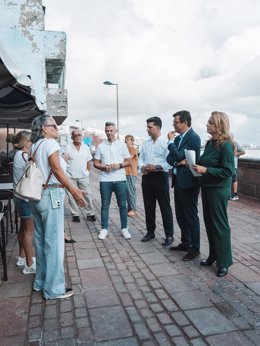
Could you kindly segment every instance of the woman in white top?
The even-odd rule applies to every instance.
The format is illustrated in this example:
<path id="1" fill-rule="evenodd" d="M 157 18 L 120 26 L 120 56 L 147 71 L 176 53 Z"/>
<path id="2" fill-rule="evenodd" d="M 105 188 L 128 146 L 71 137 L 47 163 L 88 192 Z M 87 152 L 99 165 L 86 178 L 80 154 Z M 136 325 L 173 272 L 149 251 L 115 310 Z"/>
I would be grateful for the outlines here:
<path id="1" fill-rule="evenodd" d="M 16 209 L 20 218 L 20 228 L 18 233 L 19 251 L 19 256 L 17 257 L 16 266 L 24 266 L 23 271 L 22 269 L 23 274 L 31 274 L 36 272 L 36 268 L 35 257 L 33 257 L 33 245 L 32 247 L 33 229 L 34 229 L 33 222 L 32 212 L 30 206 L 29 201 L 14 195 L 14 201 Z M 17 134 L 12 136 L 10 140 L 16 150 L 13 162 L 13 177 L 14 189 L 23 174 L 29 157 L 28 152 L 31 145 L 30 135 L 31 135 L 29 131 L 21 131 Z"/>
<path id="2" fill-rule="evenodd" d="M 35 229 L 34 240 L 36 251 L 36 275 L 33 286 L 33 289 L 37 291 L 43 291 L 43 297 L 46 299 L 58 299 L 67 298 L 75 294 L 71 288 L 65 288 L 65 280 L 63 263 L 64 257 L 64 203 L 65 187 L 70 192 L 79 206 L 85 206 L 85 201 L 82 191 L 74 187 L 66 176 L 66 163 L 60 156 L 60 147 L 56 140 L 58 136 L 58 129 L 54 118 L 47 114 L 43 114 L 34 119 L 32 126 L 32 132 L 31 139 L 32 143 L 31 152 L 34 153 L 36 149 L 35 160 L 43 175 L 46 187 L 43 187 L 42 197 L 40 201 L 30 201 L 31 206 L 34 218 L 34 223 Z"/>

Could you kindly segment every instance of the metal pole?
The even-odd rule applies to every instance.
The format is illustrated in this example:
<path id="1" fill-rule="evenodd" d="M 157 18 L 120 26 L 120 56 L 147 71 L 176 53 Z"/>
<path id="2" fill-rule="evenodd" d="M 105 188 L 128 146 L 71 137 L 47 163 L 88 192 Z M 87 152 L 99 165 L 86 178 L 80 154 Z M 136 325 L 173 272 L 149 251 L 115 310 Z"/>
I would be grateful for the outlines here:
<path id="1" fill-rule="evenodd" d="M 119 140 L 119 109 L 118 94 L 118 83 L 114 84 L 116 85 L 116 98 L 117 114 L 117 137 Z"/>

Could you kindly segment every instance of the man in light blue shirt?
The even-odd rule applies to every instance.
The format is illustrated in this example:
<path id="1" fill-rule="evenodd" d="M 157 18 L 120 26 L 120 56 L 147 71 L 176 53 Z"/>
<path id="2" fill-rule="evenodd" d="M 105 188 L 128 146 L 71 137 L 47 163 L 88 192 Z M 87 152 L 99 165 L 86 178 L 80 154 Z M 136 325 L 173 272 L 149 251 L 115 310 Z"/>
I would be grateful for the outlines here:
<path id="1" fill-rule="evenodd" d="M 166 238 L 162 245 L 167 246 L 173 242 L 173 220 L 172 211 L 170 203 L 169 186 L 169 180 L 168 173 L 171 166 L 167 163 L 166 159 L 169 152 L 167 148 L 168 144 L 166 138 L 161 137 L 161 129 L 162 123 L 160 117 L 152 117 L 146 120 L 147 124 L 147 131 L 150 138 L 143 143 L 139 158 L 139 168 L 143 175 L 142 178 L 142 188 L 145 211 L 147 234 L 142 239 L 143 243 L 155 238 L 156 218 L 156 201 L 158 201 L 162 216 L 164 229 Z"/>

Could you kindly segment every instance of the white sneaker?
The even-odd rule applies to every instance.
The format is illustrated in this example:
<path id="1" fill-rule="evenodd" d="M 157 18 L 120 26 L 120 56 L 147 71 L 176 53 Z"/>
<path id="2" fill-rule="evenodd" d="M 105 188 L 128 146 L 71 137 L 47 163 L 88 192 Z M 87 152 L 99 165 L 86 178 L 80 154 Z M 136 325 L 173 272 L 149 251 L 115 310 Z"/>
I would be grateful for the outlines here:
<path id="1" fill-rule="evenodd" d="M 43 297 L 46 299 L 51 299 L 49 300 L 58 299 L 63 299 L 68 298 L 74 295 L 74 292 L 72 288 L 66 288 L 65 291 L 66 292 L 58 296 L 54 297 L 47 298 Z"/>
<path id="2" fill-rule="evenodd" d="M 23 274 L 35 274 L 36 272 L 36 261 L 35 257 L 32 257 L 32 262 L 33 262 L 31 266 L 29 268 L 26 263 L 22 271 Z"/>
<path id="3" fill-rule="evenodd" d="M 128 232 L 128 228 L 125 228 L 121 229 L 121 232 L 124 238 L 126 239 L 130 239 L 131 238 L 131 234 Z"/>
<path id="4" fill-rule="evenodd" d="M 20 266 L 20 267 L 25 265 L 26 264 L 26 260 L 25 257 L 23 258 L 19 256 L 17 256 L 16 259 L 16 266 Z"/>
<path id="5" fill-rule="evenodd" d="M 106 229 L 102 229 L 99 234 L 98 239 L 103 240 L 105 239 L 108 234 L 108 230 Z"/>

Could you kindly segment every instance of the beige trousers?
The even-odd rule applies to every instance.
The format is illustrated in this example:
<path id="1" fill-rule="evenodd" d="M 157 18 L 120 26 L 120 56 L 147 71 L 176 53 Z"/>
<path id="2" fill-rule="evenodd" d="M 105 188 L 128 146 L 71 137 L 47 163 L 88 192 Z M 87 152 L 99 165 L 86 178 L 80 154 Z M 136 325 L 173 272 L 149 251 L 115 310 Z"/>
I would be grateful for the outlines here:
<path id="1" fill-rule="evenodd" d="M 87 216 L 96 214 L 94 212 L 94 208 L 92 200 L 91 190 L 90 189 L 89 176 L 82 178 L 70 178 L 71 181 L 74 186 L 78 188 L 87 192 L 88 193 L 84 195 L 84 197 L 87 203 L 87 205 L 85 208 Z M 77 204 L 71 194 L 70 194 L 66 189 L 69 200 L 69 204 L 72 216 L 79 216 L 79 209 Z"/>

